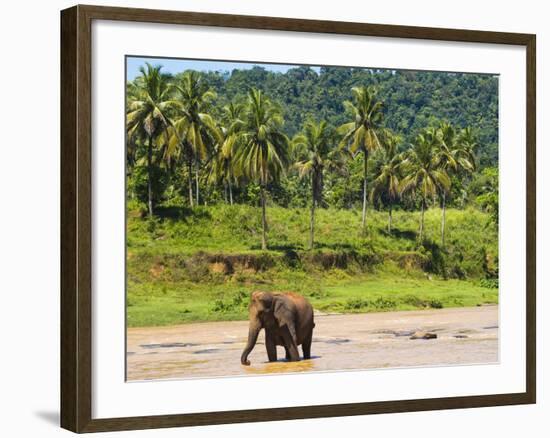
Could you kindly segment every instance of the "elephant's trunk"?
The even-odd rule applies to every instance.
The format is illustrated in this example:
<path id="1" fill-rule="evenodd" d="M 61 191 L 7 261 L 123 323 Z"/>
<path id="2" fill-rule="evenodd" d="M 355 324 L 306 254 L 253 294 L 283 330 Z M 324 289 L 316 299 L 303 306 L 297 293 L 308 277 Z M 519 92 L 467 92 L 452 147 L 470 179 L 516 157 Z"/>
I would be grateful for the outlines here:
<path id="1" fill-rule="evenodd" d="M 255 345 L 262 325 L 258 321 L 250 320 L 249 331 L 247 344 L 242 354 L 241 359 L 241 365 L 250 365 L 250 360 L 249 362 L 248 357 Z"/>

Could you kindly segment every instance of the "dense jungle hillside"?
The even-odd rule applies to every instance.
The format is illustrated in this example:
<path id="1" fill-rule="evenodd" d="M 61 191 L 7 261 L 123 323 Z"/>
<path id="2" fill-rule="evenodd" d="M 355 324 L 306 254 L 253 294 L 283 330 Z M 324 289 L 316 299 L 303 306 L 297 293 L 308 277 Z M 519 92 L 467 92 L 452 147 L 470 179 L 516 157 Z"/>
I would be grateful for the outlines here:
<path id="1" fill-rule="evenodd" d="M 269 71 L 261 67 L 255 67 L 249 70 L 235 70 L 231 72 L 203 72 L 209 84 L 217 91 L 218 101 L 216 106 L 220 108 L 232 100 L 242 98 L 251 87 L 262 90 L 282 106 L 285 121 L 284 130 L 291 137 L 299 132 L 304 122 L 310 117 L 327 120 L 330 125 L 338 126 L 347 121 L 342 102 L 351 98 L 351 89 L 356 86 L 376 86 L 380 100 L 384 103 L 384 125 L 403 136 L 405 143 L 412 141 L 416 132 L 437 120 L 448 120 L 453 126 L 462 127 L 470 126 L 477 132 L 480 145 L 478 155 L 480 167 L 497 165 L 498 155 L 498 76 L 490 75 L 418 71 L 349 69 L 337 67 L 322 67 L 317 71 L 308 67 L 293 68 L 284 73 Z"/>

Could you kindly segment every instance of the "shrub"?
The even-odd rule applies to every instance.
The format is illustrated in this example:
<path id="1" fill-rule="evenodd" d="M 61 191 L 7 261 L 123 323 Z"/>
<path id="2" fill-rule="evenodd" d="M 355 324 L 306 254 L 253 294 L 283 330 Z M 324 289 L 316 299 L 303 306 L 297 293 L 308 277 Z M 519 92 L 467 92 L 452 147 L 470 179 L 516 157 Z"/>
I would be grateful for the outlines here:
<path id="1" fill-rule="evenodd" d="M 396 301 L 390 298 L 388 298 L 378 297 L 377 299 L 372 302 L 374 308 L 384 310 L 393 309 L 397 307 L 397 305 Z"/>
<path id="2" fill-rule="evenodd" d="M 480 280 L 479 283 L 480 286 L 483 287 L 490 289 L 498 289 L 499 285 L 499 281 L 498 278 L 486 278 Z"/>
<path id="3" fill-rule="evenodd" d="M 425 300 L 423 300 L 418 297 L 414 295 L 408 295 L 404 297 L 400 300 L 405 304 L 410 305 L 414 307 L 423 308 L 428 306 L 428 302 Z"/>
<path id="4" fill-rule="evenodd" d="M 357 298 L 353 298 L 347 300 L 344 306 L 345 311 L 346 310 L 359 310 L 370 306 L 370 301 L 365 299 Z"/>
<path id="5" fill-rule="evenodd" d="M 436 309 L 440 309 L 443 308 L 443 303 L 440 301 L 436 299 L 431 299 L 433 300 L 429 300 L 428 305 L 429 303 L 429 307 Z"/>
<path id="6" fill-rule="evenodd" d="M 219 299 L 215 301 L 212 310 L 213 312 L 224 313 L 230 312 L 241 311 L 247 308 L 249 300 L 249 296 L 247 292 L 243 290 L 240 290 L 228 300 Z"/>

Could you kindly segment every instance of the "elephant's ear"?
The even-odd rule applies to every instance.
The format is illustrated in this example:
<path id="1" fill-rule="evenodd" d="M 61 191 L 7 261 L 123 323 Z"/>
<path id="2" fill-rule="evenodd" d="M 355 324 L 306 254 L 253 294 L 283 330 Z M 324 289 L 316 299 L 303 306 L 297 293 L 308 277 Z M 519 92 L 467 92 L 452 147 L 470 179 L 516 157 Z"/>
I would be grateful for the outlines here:
<path id="1" fill-rule="evenodd" d="M 274 298 L 272 294 L 270 293 L 257 291 L 252 293 L 251 299 L 252 301 L 256 301 L 261 303 L 263 308 L 272 312 L 274 303 Z"/>
<path id="2" fill-rule="evenodd" d="M 282 327 L 293 320 L 292 310 L 289 307 L 284 298 L 280 297 L 275 297 L 273 301 L 274 301 L 273 306 L 273 310 L 274 316 L 278 323 L 280 327 Z"/>

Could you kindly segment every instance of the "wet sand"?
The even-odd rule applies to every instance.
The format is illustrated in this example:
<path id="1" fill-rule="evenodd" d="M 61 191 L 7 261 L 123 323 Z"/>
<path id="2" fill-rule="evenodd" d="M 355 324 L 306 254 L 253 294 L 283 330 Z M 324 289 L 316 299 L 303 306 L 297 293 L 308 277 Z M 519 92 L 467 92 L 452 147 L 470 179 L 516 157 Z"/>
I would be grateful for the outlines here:
<path id="1" fill-rule="evenodd" d="M 285 362 L 283 347 L 278 347 L 279 362 L 268 363 L 262 331 L 255 348 L 249 358 L 251 366 L 241 366 L 240 356 L 246 342 L 248 321 L 198 323 L 164 327 L 130 328 L 127 334 L 127 380 L 207 377 L 272 373 L 289 373 L 319 371 L 444 365 L 492 363 L 498 362 L 498 305 L 469 308 L 458 308 L 434 310 L 337 315 L 316 314 L 312 354 L 312 359 L 298 362 Z M 411 340 L 410 336 L 416 331 L 427 331 L 437 334 L 437 339 L 423 340 Z"/>

